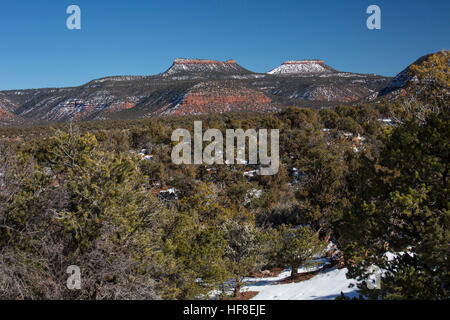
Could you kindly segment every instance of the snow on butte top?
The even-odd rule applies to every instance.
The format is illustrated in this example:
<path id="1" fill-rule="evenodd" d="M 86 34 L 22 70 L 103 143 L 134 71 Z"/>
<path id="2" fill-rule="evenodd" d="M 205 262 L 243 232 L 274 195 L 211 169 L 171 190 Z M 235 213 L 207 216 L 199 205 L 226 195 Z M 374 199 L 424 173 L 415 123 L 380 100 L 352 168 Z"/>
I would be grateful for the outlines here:
<path id="1" fill-rule="evenodd" d="M 180 58 L 176 58 L 174 61 L 174 65 L 179 64 L 236 64 L 236 61 L 232 59 L 224 62 L 212 60 L 198 59 L 192 59 Z"/>
<path id="2" fill-rule="evenodd" d="M 310 59 L 304 60 L 286 61 L 280 66 L 267 73 L 269 74 L 293 74 L 316 73 L 327 73 L 331 72 L 325 65 L 323 60 Z"/>
<path id="3" fill-rule="evenodd" d="M 212 73 L 219 74 L 237 74 L 246 73 L 246 70 L 245 70 L 237 64 L 235 60 L 228 60 L 223 62 L 214 60 L 195 59 L 178 58 L 174 60 L 173 64 L 169 70 L 162 74 L 164 76 L 174 76 L 184 74 L 202 74 L 204 75 Z"/>
<path id="4" fill-rule="evenodd" d="M 298 64 L 317 64 L 324 65 L 324 61 L 323 60 L 311 59 L 309 60 L 299 60 L 287 61 L 283 63 L 283 65 Z"/>

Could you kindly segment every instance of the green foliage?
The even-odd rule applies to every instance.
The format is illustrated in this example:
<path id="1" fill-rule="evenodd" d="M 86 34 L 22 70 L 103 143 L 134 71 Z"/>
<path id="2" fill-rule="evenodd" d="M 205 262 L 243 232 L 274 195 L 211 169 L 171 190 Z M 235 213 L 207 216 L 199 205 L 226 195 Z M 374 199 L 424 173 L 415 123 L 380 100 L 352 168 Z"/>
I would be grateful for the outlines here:
<path id="1" fill-rule="evenodd" d="M 419 99 L 423 102 L 429 103 L 435 106 L 440 106 L 444 112 L 444 110 L 448 112 L 448 110 L 450 99 L 450 51 L 446 50 L 440 52 L 432 55 L 420 64 L 410 66 L 410 75 L 418 80 L 411 83 L 411 89 Z"/>
<path id="2" fill-rule="evenodd" d="M 257 229 L 252 224 L 246 223 L 240 223 L 229 219 L 221 228 L 227 243 L 224 260 L 226 268 L 236 281 L 235 290 L 235 296 L 239 296 L 243 277 L 256 270 L 264 264 L 263 243 L 262 238 Z"/>
<path id="3" fill-rule="evenodd" d="M 172 289 L 163 297 L 174 299 L 193 299 L 205 296 L 221 282 L 225 280 L 228 273 L 223 262 L 223 258 L 226 248 L 226 242 L 223 237 L 221 231 L 216 227 L 209 227 L 201 228 L 199 223 L 193 217 L 186 214 L 182 214 L 175 217 L 175 219 L 165 228 L 166 232 L 163 238 L 165 243 L 165 250 L 172 258 L 174 263 L 171 267 L 164 270 L 164 276 L 171 280 L 167 285 Z"/>
<path id="4" fill-rule="evenodd" d="M 285 225 L 281 225 L 272 234 L 273 249 L 272 256 L 272 260 L 283 266 L 291 266 L 292 269 L 291 274 L 292 277 L 298 273 L 298 267 L 301 266 L 307 267 L 313 265 L 313 259 L 322 255 L 326 247 L 326 242 L 320 240 L 318 234 L 308 227 L 296 227 Z"/>
<path id="5" fill-rule="evenodd" d="M 27 298 L 60 298 L 64 297 L 98 299 L 110 299 L 116 297 L 116 290 L 120 288 L 122 297 L 156 298 L 157 283 L 147 274 L 155 265 L 155 258 L 160 252 L 158 235 L 160 231 L 156 222 L 162 223 L 164 210 L 151 195 L 142 188 L 142 176 L 137 169 L 134 159 L 128 156 L 113 157 L 100 149 L 94 135 L 81 135 L 76 132 L 62 133 L 57 131 L 54 136 L 23 152 L 33 152 L 32 168 L 29 176 L 20 178 L 20 190 L 7 200 L 0 214 L 2 225 L 0 236 L 1 247 L 10 251 L 10 261 L 17 259 L 18 274 L 26 279 L 39 273 L 39 269 L 47 270 L 55 282 L 51 290 L 48 285 L 41 285 L 44 279 L 29 279 L 29 287 L 16 287 L 8 294 L 13 294 L 14 290 L 31 290 Z M 65 288 L 64 268 L 74 263 L 83 267 L 83 289 L 72 293 Z M 25 255 L 29 257 L 25 265 L 18 262 Z M 4 281 L 14 281 L 8 278 Z"/>
<path id="6" fill-rule="evenodd" d="M 324 109 L 326 108 L 319 110 L 320 121 L 324 124 L 325 128 L 327 128 L 332 129 L 337 127 L 338 125 L 339 114 L 334 111 L 335 110 L 329 109 Z"/>
<path id="7" fill-rule="evenodd" d="M 388 136 L 384 147 L 378 160 L 362 159 L 363 164 L 359 172 L 352 207 L 345 215 L 340 230 L 346 244 L 346 254 L 358 264 L 350 269 L 350 276 L 365 279 L 367 266 L 374 264 L 388 271 L 383 278 L 381 290 L 368 290 L 364 285 L 362 292 L 373 298 L 396 299 L 448 299 L 449 273 L 448 254 L 450 239 L 448 227 L 450 222 L 448 177 L 450 130 L 448 114 L 436 114 L 432 113 L 427 116 L 425 123 L 413 120 L 408 121 L 393 130 L 392 134 Z M 394 259 L 388 260 L 385 255 L 388 251 L 395 254 Z"/>
<path id="8" fill-rule="evenodd" d="M 367 280 L 367 267 L 374 264 L 386 269 L 382 290 L 368 290 L 363 284 L 361 293 L 370 298 L 400 299 L 409 298 L 448 298 L 448 246 L 449 240 L 448 175 L 449 151 L 448 96 L 448 53 L 443 52 L 412 69 L 420 81 L 409 84 L 419 98 L 369 104 L 361 103 L 317 110 L 291 107 L 274 114 L 243 113 L 119 121 L 82 122 L 76 130 L 66 124 L 56 124 L 57 131 L 42 127 L 2 129 L 0 143 L 0 275 L 0 287 L 12 288 L 7 292 L 0 292 L 0 298 L 48 299 L 154 299 L 204 299 L 231 277 L 236 284 L 234 293 L 238 296 L 244 276 L 264 266 L 291 266 L 294 273 L 299 265 L 308 266 L 324 249 L 326 244 L 318 238 L 331 239 L 344 251 L 351 277 Z M 192 128 L 193 120 L 203 120 L 203 128 L 276 128 L 280 129 L 280 170 L 275 176 L 247 178 L 242 174 L 252 166 L 174 166 L 170 160 L 171 134 L 174 128 Z M 65 267 L 75 263 L 82 267 L 85 288 L 80 292 L 70 292 L 65 287 Z M 163 187 L 176 188 L 178 199 L 162 200 L 156 197 Z M 355 153 L 355 140 L 345 132 L 359 133 L 366 138 Z M 137 154 L 144 147 L 153 157 L 151 161 L 142 161 Z M 381 117 L 394 117 L 395 126 L 387 126 L 377 121 Z M 247 202 L 248 191 L 261 190 L 261 197 Z M 386 259 L 386 252 L 397 253 L 391 260 Z"/>

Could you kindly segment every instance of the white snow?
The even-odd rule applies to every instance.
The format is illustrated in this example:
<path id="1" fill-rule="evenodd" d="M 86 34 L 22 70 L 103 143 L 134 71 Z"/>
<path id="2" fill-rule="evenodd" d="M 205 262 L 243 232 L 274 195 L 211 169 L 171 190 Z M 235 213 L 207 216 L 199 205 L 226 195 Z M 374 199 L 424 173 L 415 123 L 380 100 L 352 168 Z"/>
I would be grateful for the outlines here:
<path id="1" fill-rule="evenodd" d="M 349 270 L 346 268 L 338 269 L 337 266 L 326 268 L 323 267 L 331 262 L 329 257 L 320 258 L 316 256 L 314 266 L 306 267 L 298 267 L 298 273 L 302 273 L 316 271 L 320 270 L 317 274 L 308 280 L 304 280 L 296 283 L 295 282 L 282 284 L 281 281 L 291 276 L 291 268 L 283 270 L 278 276 L 272 277 L 247 277 L 243 279 L 244 285 L 240 292 L 245 292 L 250 291 L 259 293 L 251 300 L 333 300 L 341 295 L 342 292 L 348 298 L 359 297 L 358 289 L 356 285 L 358 280 L 352 279 L 347 279 L 346 274 Z M 225 293 L 229 295 L 233 294 L 235 283 L 233 279 L 230 279 L 224 283 Z M 209 293 L 208 297 L 214 299 L 222 292 L 218 290 L 214 290 Z M 336 248 L 333 242 L 329 242 L 328 246 L 325 252 L 329 253 Z M 339 254 L 339 250 L 333 254 L 334 259 Z M 268 270 L 264 270 L 263 274 Z"/>
<path id="2" fill-rule="evenodd" d="M 260 278 L 247 278 L 248 284 L 241 290 L 246 291 L 256 291 L 260 292 L 251 300 L 332 300 L 341 295 L 341 291 L 346 297 L 358 297 L 357 288 L 348 286 L 351 284 L 355 284 L 355 280 L 346 278 L 347 268 L 340 269 L 334 267 L 322 271 L 317 275 L 310 279 L 296 283 L 278 284 L 278 281 L 282 280 L 290 275 L 290 270 L 284 270 L 278 277 Z M 300 268 L 299 273 L 305 271 Z"/>
<path id="3" fill-rule="evenodd" d="M 240 67 L 235 63 L 208 60 L 192 59 L 177 58 L 172 66 L 165 72 L 160 75 L 165 76 L 171 76 L 186 72 L 195 73 L 214 72 L 233 73 L 242 71 Z"/>
<path id="4" fill-rule="evenodd" d="M 387 125 L 391 125 L 393 124 L 393 120 L 389 118 L 384 118 L 386 119 L 378 119 L 378 121 L 382 122 Z"/>
<path id="5" fill-rule="evenodd" d="M 247 171 L 243 173 L 244 176 L 249 177 L 254 177 L 258 172 L 258 170 L 249 170 L 251 171 Z"/>
<path id="6" fill-rule="evenodd" d="M 325 68 L 321 63 L 317 63 L 313 62 L 309 63 L 300 63 L 302 62 L 296 63 L 292 61 L 291 61 L 285 63 L 278 67 L 267 73 L 270 74 L 285 74 L 308 73 L 326 73 L 331 72 Z"/>
<path id="7" fill-rule="evenodd" d="M 250 202 L 254 199 L 260 199 L 263 193 L 263 191 L 259 189 L 254 188 L 249 190 L 248 190 L 245 196 L 244 204 L 252 203 Z M 245 176 L 245 173 L 244 174 Z"/>

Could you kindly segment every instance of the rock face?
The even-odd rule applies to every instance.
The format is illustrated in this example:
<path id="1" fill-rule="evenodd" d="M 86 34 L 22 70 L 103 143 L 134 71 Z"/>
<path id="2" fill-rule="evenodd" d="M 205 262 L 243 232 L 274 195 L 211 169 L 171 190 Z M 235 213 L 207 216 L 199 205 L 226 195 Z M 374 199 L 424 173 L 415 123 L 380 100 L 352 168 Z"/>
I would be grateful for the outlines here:
<path id="1" fill-rule="evenodd" d="M 329 102 L 333 101 L 346 102 L 350 102 L 358 100 L 360 97 L 356 94 L 350 89 L 344 88 L 340 88 L 336 86 L 326 86 L 320 85 L 318 86 L 309 86 L 306 90 L 296 97 L 306 100 L 317 101 L 325 101 Z"/>
<path id="2" fill-rule="evenodd" d="M 138 99 L 134 97 L 119 98 L 107 90 L 100 90 L 89 93 L 89 88 L 83 93 L 78 93 L 74 89 L 67 92 L 56 89 L 49 97 L 46 92 L 38 93 L 37 97 L 27 102 L 14 111 L 23 118 L 28 118 L 37 121 L 48 121 L 55 122 L 90 120 L 99 118 L 99 115 L 110 112 L 117 112 L 123 110 L 129 109 L 135 106 Z"/>
<path id="3" fill-rule="evenodd" d="M 23 121 L 22 120 L 18 115 L 14 114 L 14 112 L 15 104 L 9 99 L 2 94 L 0 94 L 0 125 L 19 124 Z"/>
<path id="4" fill-rule="evenodd" d="M 194 86 L 182 97 L 180 101 L 175 104 L 168 105 L 154 112 L 155 115 L 178 115 L 201 114 L 218 113 L 242 111 L 254 111 L 263 112 L 276 111 L 277 107 L 272 102 L 265 94 L 255 90 L 240 86 L 234 82 L 230 81 L 221 82 L 217 81 L 201 82 Z"/>
<path id="5" fill-rule="evenodd" d="M 7 110 L 1 109 L 0 107 L 0 124 L 3 125 L 16 124 L 20 124 L 22 121 L 22 119 L 13 113 Z"/>
<path id="6" fill-rule="evenodd" d="M 279 75 L 288 74 L 297 74 L 320 73 L 328 73 L 335 72 L 334 70 L 326 65 L 323 60 L 311 59 L 307 60 L 285 61 L 282 65 L 271 71 L 267 74 Z"/>

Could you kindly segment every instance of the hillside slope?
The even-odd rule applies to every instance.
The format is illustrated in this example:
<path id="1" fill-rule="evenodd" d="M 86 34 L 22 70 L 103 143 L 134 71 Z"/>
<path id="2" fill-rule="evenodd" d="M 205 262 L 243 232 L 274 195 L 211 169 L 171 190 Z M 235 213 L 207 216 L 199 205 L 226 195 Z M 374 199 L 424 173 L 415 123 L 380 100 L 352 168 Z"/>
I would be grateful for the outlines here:
<path id="1" fill-rule="evenodd" d="M 117 76 L 98 79 L 78 87 L 4 91 L 0 93 L 0 105 L 5 121 L 0 124 L 40 123 L 111 119 L 128 119 L 148 117 L 170 114 L 181 114 L 221 113 L 232 111 L 246 111 L 267 112 L 274 111 L 289 105 L 317 107 L 335 105 L 339 103 L 356 101 L 387 86 L 389 78 L 378 76 L 339 72 L 324 64 L 323 61 L 315 60 L 288 62 L 266 74 L 252 72 L 239 65 L 234 60 L 222 61 L 177 58 L 167 71 L 153 76 Z"/>
<path id="2" fill-rule="evenodd" d="M 419 66 L 425 62 L 429 63 L 429 59 L 434 56 L 446 63 L 446 70 L 441 70 L 442 73 L 448 75 L 450 67 L 450 51 L 443 50 L 433 54 L 428 54 L 421 57 L 402 71 L 389 81 L 388 85 L 377 93 L 376 98 L 385 98 L 389 100 L 398 98 L 399 96 L 413 95 L 416 93 L 411 90 L 413 84 L 419 85 L 420 87 L 425 88 L 429 85 L 425 80 L 422 84 L 414 73 L 413 66 Z M 448 95 L 448 89 L 447 92 Z"/>

